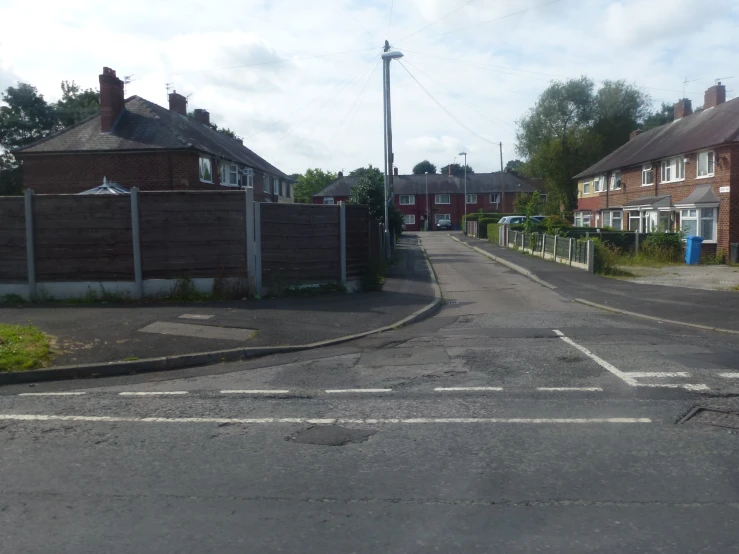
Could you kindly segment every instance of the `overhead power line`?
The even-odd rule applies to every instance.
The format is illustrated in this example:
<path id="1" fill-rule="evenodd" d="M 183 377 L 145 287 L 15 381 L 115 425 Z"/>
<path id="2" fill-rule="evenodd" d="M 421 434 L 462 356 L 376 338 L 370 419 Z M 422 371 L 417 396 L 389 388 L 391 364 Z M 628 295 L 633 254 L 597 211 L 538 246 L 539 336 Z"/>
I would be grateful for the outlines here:
<path id="1" fill-rule="evenodd" d="M 375 73 L 382 59 L 378 59 L 378 60 L 357 97 L 353 103 L 351 104 L 342 124 L 337 129 L 328 139 L 329 147 L 333 142 L 333 140 L 337 135 L 342 136 L 349 124 L 353 119 L 358 110 L 365 93 L 368 85 Z"/>
<path id="2" fill-rule="evenodd" d="M 392 25 L 393 12 L 394 4 L 394 0 L 391 0 L 390 13 L 389 18 L 388 31 L 387 36 L 389 41 Z"/>
<path id="3" fill-rule="evenodd" d="M 471 134 L 484 141 L 497 146 L 498 142 L 486 138 L 480 135 L 460 121 L 440 102 L 424 87 L 405 65 L 402 61 L 398 60 L 398 62 L 409 75 L 427 95 L 438 106 L 453 120 Z"/>
<path id="4" fill-rule="evenodd" d="M 459 11 L 476 0 L 469 0 L 469 1 L 450 12 L 439 18 L 424 26 L 412 33 L 400 39 L 401 42 L 409 38 L 434 25 L 440 21 L 453 14 Z"/>

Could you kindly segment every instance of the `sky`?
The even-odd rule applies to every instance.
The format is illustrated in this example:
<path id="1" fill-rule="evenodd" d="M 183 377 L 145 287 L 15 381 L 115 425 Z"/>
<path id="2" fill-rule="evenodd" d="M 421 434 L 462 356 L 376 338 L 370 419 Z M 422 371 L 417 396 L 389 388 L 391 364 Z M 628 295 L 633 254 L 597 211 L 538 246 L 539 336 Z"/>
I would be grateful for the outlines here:
<path id="1" fill-rule="evenodd" d="M 405 57 L 391 63 L 392 121 L 395 162 L 401 174 L 410 172 L 416 163 L 426 158 L 441 168 L 466 150 L 468 164 L 477 172 L 500 170 L 499 142 L 505 162 L 516 157 L 516 122 L 527 113 L 550 82 L 587 75 L 596 81 L 622 79 L 646 90 L 657 108 L 661 102 L 675 103 L 684 94 L 700 107 L 705 89 L 722 77 L 730 99 L 739 94 L 739 44 L 734 37 L 739 21 L 739 2 L 715 0 L 709 4 L 696 0 L 212 0 L 207 3 L 192 1 L 131 0 L 121 3 L 86 0 L 39 0 L 35 2 L 0 0 L 0 21 L 4 22 L 0 36 L 0 91 L 20 81 L 35 85 L 49 102 L 61 97 L 60 81 L 72 79 L 84 88 L 96 87 L 103 66 L 114 68 L 119 76 L 133 76 L 125 91 L 167 107 L 167 86 L 189 97 L 188 109 L 207 108 L 213 122 L 236 131 L 247 146 L 289 175 L 313 168 L 344 172 L 369 164 L 383 166 L 382 76 L 379 54 L 385 39 Z M 32 33 L 22 21 L 33 18 Z"/>

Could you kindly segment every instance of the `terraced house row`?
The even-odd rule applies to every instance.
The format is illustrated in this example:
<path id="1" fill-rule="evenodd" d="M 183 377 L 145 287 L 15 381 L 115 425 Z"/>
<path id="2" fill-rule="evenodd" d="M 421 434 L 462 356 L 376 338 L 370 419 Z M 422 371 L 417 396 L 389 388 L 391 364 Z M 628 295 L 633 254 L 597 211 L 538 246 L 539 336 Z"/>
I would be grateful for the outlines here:
<path id="1" fill-rule="evenodd" d="M 682 99 L 674 105 L 674 122 L 643 132 L 633 131 L 630 141 L 575 177 L 578 181 L 578 209 L 575 213 L 575 225 L 601 227 L 641 232 L 666 231 L 682 231 L 687 235 L 696 235 L 704 238 L 703 251 L 710 255 L 721 249 L 728 254 L 731 243 L 739 242 L 739 99 L 726 100 L 726 87 L 719 82 L 705 92 L 704 105 L 693 113 L 690 99 Z"/>

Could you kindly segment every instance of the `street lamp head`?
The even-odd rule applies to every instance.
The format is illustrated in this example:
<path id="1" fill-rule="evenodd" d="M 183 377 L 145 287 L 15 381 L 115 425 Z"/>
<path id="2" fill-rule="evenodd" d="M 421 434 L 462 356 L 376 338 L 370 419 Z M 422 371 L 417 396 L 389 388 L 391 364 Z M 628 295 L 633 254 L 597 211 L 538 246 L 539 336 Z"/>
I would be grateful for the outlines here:
<path id="1" fill-rule="evenodd" d="M 461 156 L 465 156 L 468 154 L 465 152 L 461 152 L 457 155 Z"/>
<path id="2" fill-rule="evenodd" d="M 425 175 L 428 175 L 430 173 L 427 171 L 426 170 Z"/>
<path id="3" fill-rule="evenodd" d="M 384 59 L 398 59 L 404 57 L 403 53 L 397 50 L 391 50 L 393 51 L 388 51 L 383 53 L 381 56 Z"/>

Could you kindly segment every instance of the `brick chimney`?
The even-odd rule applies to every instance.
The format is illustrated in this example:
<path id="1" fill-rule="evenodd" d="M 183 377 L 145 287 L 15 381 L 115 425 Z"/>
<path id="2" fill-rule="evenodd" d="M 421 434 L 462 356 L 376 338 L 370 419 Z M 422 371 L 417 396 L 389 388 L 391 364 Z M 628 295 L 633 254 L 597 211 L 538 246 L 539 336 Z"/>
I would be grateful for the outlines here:
<path id="1" fill-rule="evenodd" d="M 399 174 L 399 170 L 396 166 L 395 168 L 394 166 L 393 171 L 394 176 L 398 176 Z"/>
<path id="2" fill-rule="evenodd" d="M 178 94 L 176 90 L 169 94 L 169 110 L 178 113 L 182 115 L 186 115 L 187 107 L 187 99 L 184 95 Z"/>
<path id="3" fill-rule="evenodd" d="M 210 122 L 209 112 L 204 109 L 194 109 L 194 119 L 200 123 L 204 125 L 209 126 Z"/>
<path id="4" fill-rule="evenodd" d="M 636 129 L 630 133 L 630 140 L 632 140 L 638 136 L 642 133 L 642 130 L 638 129 Z"/>
<path id="5" fill-rule="evenodd" d="M 692 104 L 690 99 L 685 98 L 678 101 L 674 106 L 674 119 L 678 120 L 684 117 L 692 114 Z"/>
<path id="6" fill-rule="evenodd" d="M 723 103 L 726 101 L 726 91 L 725 87 L 721 82 L 717 82 L 717 84 L 713 86 L 706 90 L 704 97 L 704 109 L 711 108 Z"/>
<path id="7" fill-rule="evenodd" d="M 101 132 L 107 133 L 111 131 L 116 121 L 125 108 L 124 97 L 124 82 L 117 78 L 116 71 L 104 66 L 103 73 L 99 75 L 100 95 Z"/>

